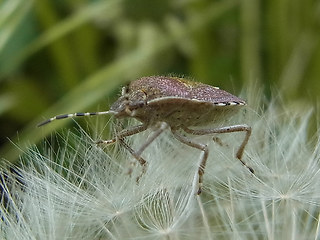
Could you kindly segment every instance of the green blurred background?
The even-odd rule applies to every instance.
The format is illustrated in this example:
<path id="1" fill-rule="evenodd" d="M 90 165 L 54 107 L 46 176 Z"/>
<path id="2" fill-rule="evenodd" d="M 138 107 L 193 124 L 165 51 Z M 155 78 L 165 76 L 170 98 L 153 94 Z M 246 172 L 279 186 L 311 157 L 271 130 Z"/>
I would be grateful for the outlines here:
<path id="1" fill-rule="evenodd" d="M 58 114 L 73 112 L 105 110 L 116 99 L 120 86 L 141 76 L 174 74 L 191 77 L 199 81 L 218 86 L 237 95 L 246 86 L 254 86 L 253 89 L 263 89 L 265 96 L 270 96 L 271 92 L 281 93 L 285 102 L 306 104 L 310 106 L 316 105 L 320 88 L 320 1 L 312 0 L 271 0 L 267 1 L 251 0 L 70 0 L 0 0 L 0 107 L 1 121 L 0 158 L 14 161 L 25 147 L 40 140 L 69 121 L 63 121 L 41 129 L 36 128 L 36 124 L 45 119 Z"/>

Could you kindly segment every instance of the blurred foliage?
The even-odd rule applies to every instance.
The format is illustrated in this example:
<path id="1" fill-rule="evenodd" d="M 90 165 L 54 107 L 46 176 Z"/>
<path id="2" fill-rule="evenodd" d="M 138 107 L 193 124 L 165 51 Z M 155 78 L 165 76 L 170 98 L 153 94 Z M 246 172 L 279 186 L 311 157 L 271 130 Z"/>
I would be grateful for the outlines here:
<path id="1" fill-rule="evenodd" d="M 72 112 L 105 110 L 116 97 L 120 86 L 141 76 L 175 74 L 191 77 L 199 81 L 215 85 L 237 94 L 245 86 L 253 86 L 259 89 L 264 87 L 267 96 L 274 88 L 282 94 L 287 102 L 312 105 L 320 91 L 320 27 L 320 2 L 313 0 L 272 0 L 268 1 L 250 0 L 152 0 L 54 0 L 1 0 L 0 5 L 0 103 L 1 124 L 0 157 L 13 162 L 20 153 L 14 143 L 22 149 L 29 144 L 37 142 L 54 130 L 71 121 L 59 121 L 45 128 L 37 129 L 36 124 L 44 119 L 58 114 Z"/>

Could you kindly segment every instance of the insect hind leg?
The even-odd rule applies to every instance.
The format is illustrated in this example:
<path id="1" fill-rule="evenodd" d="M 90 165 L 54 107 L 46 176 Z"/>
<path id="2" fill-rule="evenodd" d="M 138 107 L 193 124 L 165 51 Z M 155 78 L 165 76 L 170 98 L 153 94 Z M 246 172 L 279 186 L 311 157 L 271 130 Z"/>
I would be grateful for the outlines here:
<path id="1" fill-rule="evenodd" d="M 246 167 L 247 167 L 250 172 L 254 174 L 254 170 L 243 161 L 242 158 L 245 146 L 246 146 L 251 135 L 252 130 L 251 127 L 245 124 L 241 124 L 243 125 L 235 125 L 210 129 L 205 129 L 195 130 L 184 127 L 183 128 L 184 131 L 190 134 L 197 135 L 207 135 L 217 133 L 223 133 L 242 132 L 246 132 L 245 138 L 243 140 L 236 154 L 237 159 Z"/>

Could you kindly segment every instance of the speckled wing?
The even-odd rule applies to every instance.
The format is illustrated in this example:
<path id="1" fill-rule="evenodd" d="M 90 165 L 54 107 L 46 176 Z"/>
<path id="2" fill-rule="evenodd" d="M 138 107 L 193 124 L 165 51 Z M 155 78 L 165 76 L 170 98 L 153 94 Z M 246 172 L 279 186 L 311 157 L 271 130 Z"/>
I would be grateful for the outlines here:
<path id="1" fill-rule="evenodd" d="M 217 106 L 234 105 L 246 105 L 245 101 L 225 91 L 215 87 L 201 83 L 188 80 L 180 78 L 172 77 L 155 76 L 151 77 L 145 77 L 135 81 L 131 83 L 130 87 L 130 91 L 134 92 L 141 90 L 145 92 L 147 97 L 147 101 L 149 102 L 165 100 L 174 99 L 181 99 L 198 101 L 203 102 L 212 103 Z"/>

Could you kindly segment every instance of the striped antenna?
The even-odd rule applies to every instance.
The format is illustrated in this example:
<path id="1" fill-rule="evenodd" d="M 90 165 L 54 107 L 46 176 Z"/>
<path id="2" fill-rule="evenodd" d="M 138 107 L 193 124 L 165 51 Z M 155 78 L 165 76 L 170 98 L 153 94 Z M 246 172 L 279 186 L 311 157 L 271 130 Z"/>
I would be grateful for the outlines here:
<path id="1" fill-rule="evenodd" d="M 80 113 L 64 114 L 55 116 L 38 124 L 37 127 L 39 127 L 47 124 L 55 120 L 70 118 L 75 117 L 91 116 L 98 115 L 115 114 L 115 112 L 113 111 L 105 111 L 103 112 L 94 112 Z"/>

